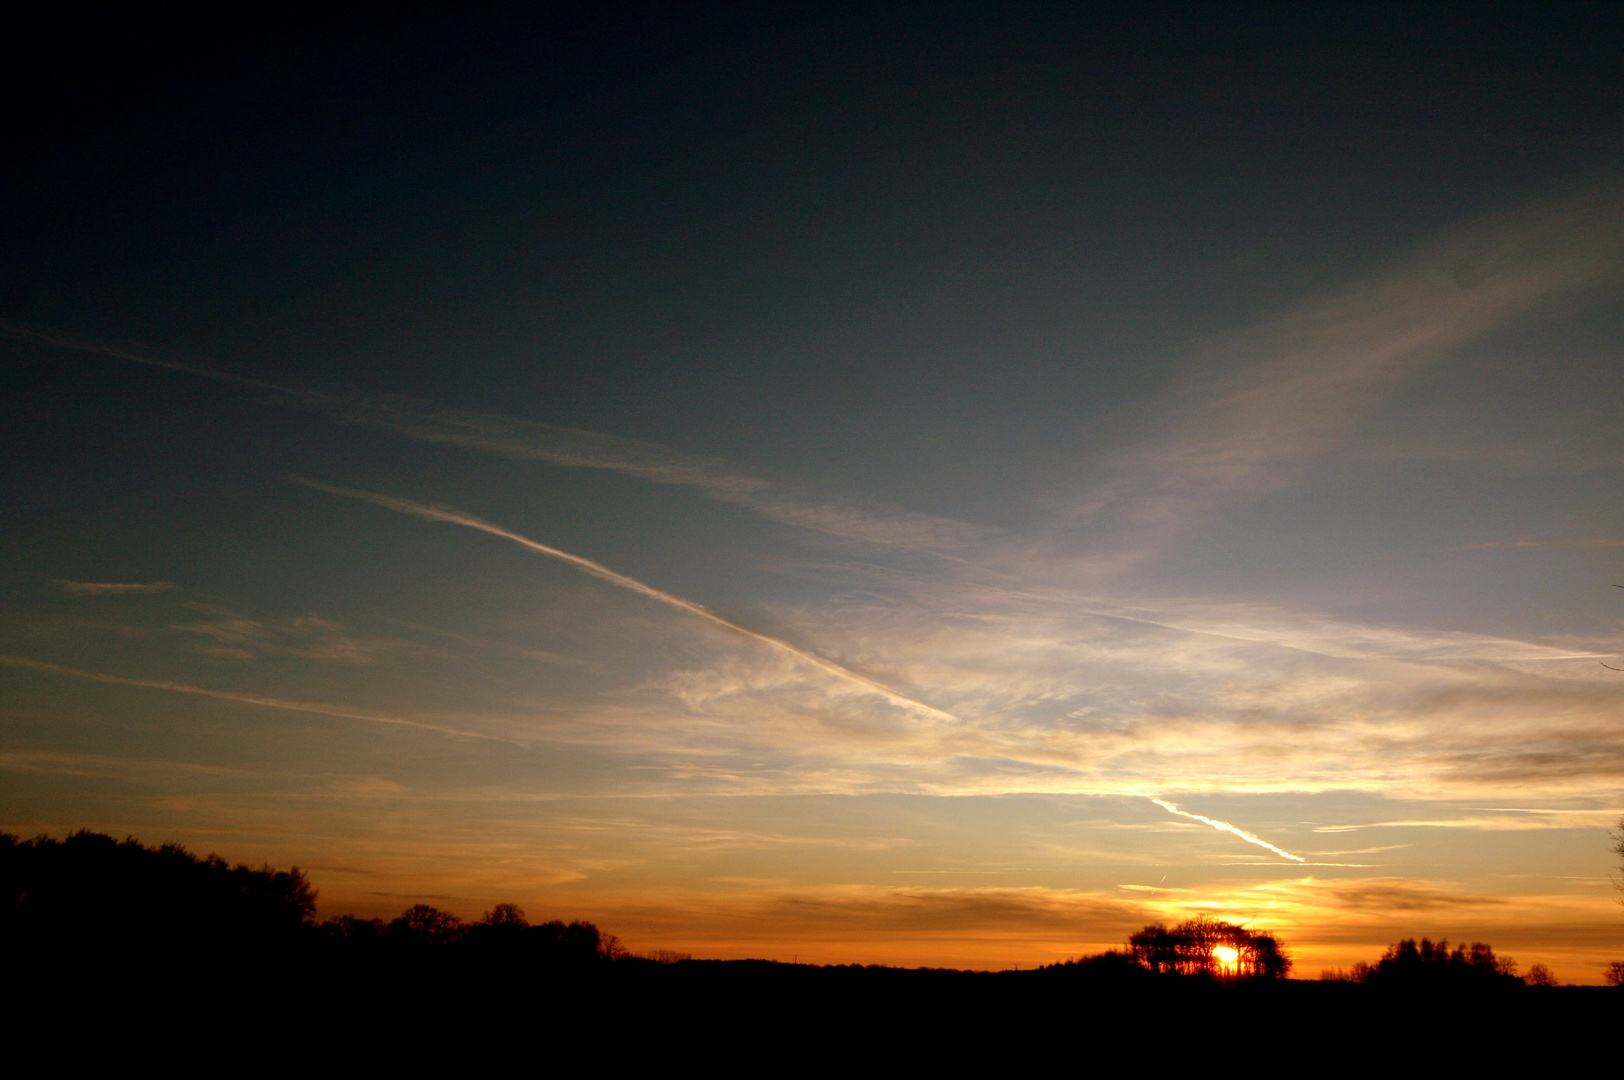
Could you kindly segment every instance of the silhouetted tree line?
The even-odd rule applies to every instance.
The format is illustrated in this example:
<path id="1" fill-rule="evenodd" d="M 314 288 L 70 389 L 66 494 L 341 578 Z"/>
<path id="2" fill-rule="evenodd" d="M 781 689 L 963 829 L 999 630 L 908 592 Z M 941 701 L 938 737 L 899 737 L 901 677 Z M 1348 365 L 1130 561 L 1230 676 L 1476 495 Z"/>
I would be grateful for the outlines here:
<path id="1" fill-rule="evenodd" d="M 286 961 L 273 979 L 294 979 L 313 970 L 376 975 L 381 984 L 415 970 L 481 971 L 524 985 L 538 972 L 620 971 L 638 985 L 747 985 L 777 980 L 806 988 L 833 979 L 859 981 L 874 988 L 896 978 L 943 987 L 981 985 L 975 973 L 910 971 L 875 966 L 840 968 L 749 962 L 696 962 L 684 955 L 631 957 L 614 936 L 585 921 L 531 923 L 517 905 L 497 904 L 472 923 L 428 904 L 415 904 L 390 921 L 343 915 L 315 922 L 316 890 L 302 870 L 232 864 L 214 855 L 198 857 L 176 843 L 155 847 L 81 830 L 60 841 L 43 836 L 28 841 L 0 832 L 0 955 L 55 971 L 140 960 L 130 971 L 147 971 L 152 964 L 174 971 L 244 969 L 248 957 Z M 1126 948 L 1041 969 L 1069 975 L 1078 987 L 1199 986 L 1220 981 L 1283 984 L 1292 964 L 1278 938 L 1203 915 L 1171 927 L 1154 923 L 1131 935 Z M 1323 975 L 1321 985 L 1350 984 L 1447 990 L 1555 984 L 1539 964 L 1519 980 L 1515 963 L 1481 942 L 1456 945 L 1424 938 L 1391 945 L 1377 962 Z M 1608 982 L 1624 984 L 1624 963 L 1608 971 Z M 574 977 L 554 981 L 560 987 L 574 985 Z M 1022 972 L 992 977 L 1024 979 Z"/>
<path id="2" fill-rule="evenodd" d="M 1208 980 L 1284 980 L 1292 964 L 1279 940 L 1272 934 L 1248 931 L 1243 927 L 1207 916 L 1199 916 L 1170 928 L 1161 923 L 1151 924 L 1130 936 L 1127 948 L 1084 957 L 1040 969 L 1051 972 L 1063 972 L 1101 982 L 1134 982 L 1157 976 L 1175 976 Z"/>
<path id="3" fill-rule="evenodd" d="M 530 924 L 521 908 L 500 903 L 473 924 L 427 904 L 415 905 L 391 921 L 342 916 L 315 923 L 316 890 L 302 871 L 232 864 L 214 855 L 198 857 L 176 843 L 153 847 L 81 829 L 60 841 L 44 836 L 27 841 L 0 832 L 0 946 L 12 954 L 116 958 L 129 952 L 178 961 L 264 950 L 293 950 L 305 958 L 373 960 L 453 956 L 538 966 L 579 966 L 628 957 L 616 938 L 585 922 Z"/>
<path id="4" fill-rule="evenodd" d="M 32 943 L 181 950 L 235 946 L 253 942 L 274 945 L 295 941 L 310 930 L 317 895 L 303 871 L 230 864 L 217 856 L 197 857 L 175 843 L 149 848 L 130 838 L 120 842 L 104 834 L 80 830 L 59 841 L 44 836 L 28 841 L 0 832 L 0 939 L 13 946 Z"/>
<path id="5" fill-rule="evenodd" d="M 1292 964 L 1273 934 L 1257 932 L 1207 916 L 1199 916 L 1171 928 L 1155 923 L 1130 936 L 1128 953 L 1136 963 L 1155 974 L 1253 979 L 1257 978 L 1278 979 L 1287 976 Z"/>
<path id="6" fill-rule="evenodd" d="M 328 920 L 315 929 L 325 942 L 356 953 L 446 951 L 486 960 L 516 963 L 579 966 L 605 961 L 632 959 L 613 934 L 602 933 L 594 924 L 581 921 L 566 923 L 557 920 L 532 925 L 518 906 L 505 902 L 494 907 L 476 921 L 468 924 L 454 914 L 426 904 L 413 905 L 394 920 L 362 919 L 345 914 Z"/>
<path id="7" fill-rule="evenodd" d="M 1078 958 L 1040 967 L 1038 971 L 1053 974 L 1062 974 L 1096 983 L 1117 984 L 1137 981 L 1150 978 L 1152 974 L 1127 951 L 1110 950 L 1103 953 L 1083 956 Z"/>
<path id="8" fill-rule="evenodd" d="M 1376 964 L 1358 963 L 1343 977 L 1348 981 L 1386 987 L 1486 988 L 1531 985 L 1553 985 L 1554 981 L 1542 965 L 1535 965 L 1528 982 L 1518 976 L 1516 962 L 1510 958 L 1497 956 L 1488 944 L 1480 942 L 1458 945 L 1452 951 L 1447 940 L 1432 941 L 1423 937 L 1418 944 L 1414 939 L 1405 939 L 1389 947 Z"/>

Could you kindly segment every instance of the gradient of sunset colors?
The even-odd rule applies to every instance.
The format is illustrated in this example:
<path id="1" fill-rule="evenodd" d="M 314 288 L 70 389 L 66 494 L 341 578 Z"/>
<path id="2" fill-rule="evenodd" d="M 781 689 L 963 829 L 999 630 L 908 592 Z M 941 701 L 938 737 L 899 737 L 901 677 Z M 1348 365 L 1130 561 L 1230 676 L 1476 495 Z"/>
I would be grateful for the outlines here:
<path id="1" fill-rule="evenodd" d="M 1609 833 L 1624 807 L 1624 162 L 1616 9 L 1508 7 L 1394 23 L 1399 9 L 1362 8 L 1244 22 L 1181 7 L 1160 18 L 1003 5 L 892 13 L 629 9 L 478 24 L 446 11 L 387 33 L 359 19 L 308 38 L 300 17 L 179 37 L 180 76 L 148 87 L 114 32 L 45 24 L 24 83 L 83 45 L 129 97 L 85 89 L 9 134 L 27 158 L 5 181 L 27 214 L 6 225 L 0 315 L 6 457 L 0 579 L 0 829 L 25 834 L 88 828 L 309 870 L 324 914 L 388 915 L 422 901 L 471 917 L 504 900 L 539 918 L 589 918 L 639 952 L 988 968 L 1043 964 L 1117 946 L 1146 922 L 1212 914 L 1282 938 L 1301 977 L 1375 957 L 1400 936 L 1479 940 L 1569 982 L 1596 982 L 1624 945 Z"/>

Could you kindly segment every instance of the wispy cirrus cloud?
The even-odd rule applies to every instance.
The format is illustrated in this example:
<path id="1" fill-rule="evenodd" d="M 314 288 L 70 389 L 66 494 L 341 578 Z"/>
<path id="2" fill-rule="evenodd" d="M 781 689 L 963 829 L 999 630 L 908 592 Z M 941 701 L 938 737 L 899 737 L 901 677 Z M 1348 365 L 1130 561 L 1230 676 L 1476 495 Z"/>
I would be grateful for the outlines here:
<path id="1" fill-rule="evenodd" d="M 110 754 L 80 753 L 40 750 L 0 750 L 0 769 L 110 779 L 149 779 L 175 774 L 194 776 L 242 776 L 248 774 L 248 769 L 180 761 L 133 757 L 121 757 Z"/>
<path id="2" fill-rule="evenodd" d="M 606 470 L 660 485 L 687 487 L 714 501 L 741 506 L 771 520 L 851 540 L 928 551 L 952 552 L 996 538 L 998 530 L 920 512 L 806 490 L 784 481 L 757 476 L 719 459 L 691 454 L 659 444 L 496 414 L 450 409 L 402 398 L 341 399 L 328 398 L 311 401 L 344 422 L 385 430 L 418 441 L 450 445 L 520 460 L 531 460 L 558 467 Z"/>
<path id="3" fill-rule="evenodd" d="M 214 689 L 171 680 L 141 679 L 79 669 L 18 656 L 0 655 L 0 665 L 51 675 L 208 698 L 264 708 L 414 728 L 460 737 L 509 742 L 513 740 L 482 732 L 452 727 L 432 721 L 375 710 L 337 704 L 280 698 L 266 695 Z"/>
<path id="4" fill-rule="evenodd" d="M 191 640 L 196 651 L 217 659 L 246 660 L 267 657 L 286 657 L 355 665 L 372 664 L 398 653 L 416 651 L 405 641 L 356 635 L 335 621 L 314 614 L 278 619 L 255 618 L 216 604 L 187 605 L 198 617 L 195 621 L 175 624 L 169 628 Z"/>
<path id="5" fill-rule="evenodd" d="M 371 395 L 287 384 L 208 367 L 145 347 L 0 320 L 0 332 L 34 343 L 112 358 L 270 392 L 283 402 L 325 415 L 335 422 L 380 430 L 418 442 L 452 446 L 517 460 L 529 460 L 557 467 L 603 470 L 662 485 L 686 487 L 714 501 L 740 506 L 771 520 L 845 539 L 943 554 L 994 539 L 1000 533 L 992 528 L 870 501 L 854 499 L 756 475 L 720 459 L 692 454 L 665 445 L 511 416 L 450 408 L 401 396 Z"/>
<path id="6" fill-rule="evenodd" d="M 1624 808 L 1577 809 L 1565 808 L 1520 808 L 1500 810 L 1469 808 L 1458 816 L 1418 818 L 1316 826 L 1313 831 L 1320 833 L 1342 833 L 1373 829 L 1397 828 L 1410 829 L 1461 829 L 1477 831 L 1517 831 L 1612 827 L 1624 814 Z"/>
<path id="7" fill-rule="evenodd" d="M 783 614 L 828 653 L 894 684 L 925 687 L 960 721 L 919 742 L 870 746 L 857 769 L 865 783 L 885 782 L 945 793 L 979 791 L 1148 792 L 1361 790 L 1413 797 L 1521 792 L 1546 798 L 1597 796 L 1624 781 L 1624 740 L 1617 723 L 1617 687 L 1589 657 L 1605 651 L 1458 633 L 1368 626 L 1251 605 L 1138 606 L 1127 620 L 1085 596 L 1070 610 L 1055 593 L 999 600 L 931 585 L 875 601 L 797 607 Z M 755 738 L 776 730 L 765 718 L 811 712 L 794 682 L 776 682 L 762 671 L 719 666 L 685 672 L 667 685 L 685 706 L 719 725 L 732 715 L 756 717 Z M 840 728 L 785 725 L 805 752 L 794 772 L 803 779 L 824 775 L 809 761 L 852 757 L 833 743 Z"/>
<path id="8" fill-rule="evenodd" d="M 1074 532 L 1113 546 L 1132 545 L 1141 559 L 1160 549 L 1175 531 L 1229 499 L 1253 499 L 1290 483 L 1335 448 L 1346 445 L 1358 423 L 1401 386 L 1458 348 L 1512 322 L 1617 278 L 1624 269 L 1624 184 L 1610 178 L 1551 200 L 1470 221 L 1423 243 L 1387 269 L 1259 325 L 1195 342 L 1188 374 L 1159 396 L 1119 418 L 1127 427 L 1091 475 L 1096 477 L 1048 531 L 1051 544 Z"/>
<path id="9" fill-rule="evenodd" d="M 71 595 L 82 596 L 93 596 L 155 595 L 176 590 L 179 586 L 173 582 L 163 581 L 144 583 L 81 582 L 62 579 L 57 579 L 53 582 Z"/>
<path id="10" fill-rule="evenodd" d="M 1064 550 L 1074 568 L 1085 563 L 1107 576 L 1127 570 L 1176 538 L 1177 526 L 1228 498 L 1252 498 L 1287 484 L 1334 448 L 1345 449 L 1355 426 L 1406 382 L 1457 348 L 1536 310 L 1618 277 L 1624 260 L 1624 186 L 1609 178 L 1562 197 L 1466 223 L 1424 243 L 1387 269 L 1256 326 L 1194 342 L 1185 378 L 1120 416 L 1116 441 L 1085 472 L 1093 479 L 1041 534 L 1038 551 Z M 1023 539 L 984 526 L 811 490 L 665 445 L 510 416 L 450 408 L 407 398 L 299 386 L 218 370 L 143 347 L 4 321 L 0 329 L 14 337 L 259 389 L 340 422 L 385 431 L 406 438 L 559 467 L 602 470 L 693 490 L 710 499 L 744 507 L 771 520 L 847 539 L 982 559 L 995 567 L 1017 565 L 1035 552 Z"/>

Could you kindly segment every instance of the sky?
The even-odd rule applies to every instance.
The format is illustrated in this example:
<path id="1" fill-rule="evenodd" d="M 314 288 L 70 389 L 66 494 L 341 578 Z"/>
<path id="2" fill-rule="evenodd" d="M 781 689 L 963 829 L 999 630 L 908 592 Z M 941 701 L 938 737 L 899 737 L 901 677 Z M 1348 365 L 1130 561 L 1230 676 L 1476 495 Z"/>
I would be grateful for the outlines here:
<path id="1" fill-rule="evenodd" d="M 517 13 L 405 5 L 384 16 L 290 7 L 227 17 L 62 7 L 7 16 L 0 243 L 0 828 L 23 836 L 88 828 L 309 871 L 322 914 L 390 915 L 421 901 L 471 917 L 501 901 L 541 918 L 590 919 L 634 949 L 820 962 L 1025 968 L 1117 946 L 1144 924 L 1210 914 L 1281 936 L 1301 977 L 1375 958 L 1401 936 L 1478 940 L 1572 982 L 1596 982 L 1624 947 L 1610 835 L 1624 808 L 1624 195 L 1624 17 L 1615 5 L 1014 5 L 599 5 Z"/>

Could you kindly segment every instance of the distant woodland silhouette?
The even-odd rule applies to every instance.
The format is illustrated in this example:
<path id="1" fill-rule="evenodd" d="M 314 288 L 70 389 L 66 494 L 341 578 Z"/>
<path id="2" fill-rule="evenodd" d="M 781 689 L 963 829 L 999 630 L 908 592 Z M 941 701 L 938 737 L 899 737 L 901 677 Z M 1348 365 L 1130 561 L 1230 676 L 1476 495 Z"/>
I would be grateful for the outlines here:
<path id="1" fill-rule="evenodd" d="M 412 1048 L 462 1032 L 527 1032 L 544 1016 L 555 1041 L 576 1028 L 618 1041 L 624 1024 L 674 1040 L 725 1023 L 731 1040 L 768 1035 L 805 1042 L 806 1024 L 828 1031 L 931 1032 L 948 1047 L 975 1031 L 1062 1029 L 1084 1017 L 1107 1037 L 1131 1031 L 1156 1039 L 1166 1016 L 1195 1017 L 1219 1031 L 1264 1013 L 1282 1022 L 1296 1016 L 1306 1033 L 1326 1015 L 1385 1023 L 1382 1002 L 1412 992 L 1431 1017 L 1479 1023 L 1486 1009 L 1563 1023 L 1616 1013 L 1616 990 L 1561 987 L 1537 964 L 1524 979 L 1486 944 L 1405 939 L 1374 961 L 1313 981 L 1291 980 L 1288 950 L 1275 936 L 1204 916 L 1174 925 L 1152 924 L 1130 935 L 1124 948 L 1027 971 L 986 972 L 696 959 L 666 951 L 638 956 L 588 921 L 533 921 L 515 904 L 496 904 L 472 922 L 428 904 L 414 904 L 390 920 L 343 915 L 316 920 L 316 890 L 306 873 L 196 856 L 174 843 L 156 847 L 82 830 L 61 840 L 0 835 L 0 953 L 7 961 L 0 1003 L 43 1024 L 71 1025 L 78 1012 L 154 1025 L 188 1022 L 258 1040 L 272 1018 L 283 1033 L 318 1028 L 377 1039 L 387 1031 L 389 1052 L 411 1063 Z M 1624 965 L 1615 965 L 1614 983 L 1624 982 Z"/>
<path id="2" fill-rule="evenodd" d="M 45 836 L 27 841 L 0 832 L 0 941 L 12 952 L 38 949 L 109 956 L 138 952 L 183 961 L 208 953 L 296 949 L 305 957 L 351 957 L 364 960 L 448 952 L 536 967 L 575 967 L 627 957 L 617 939 L 589 923 L 553 921 L 533 926 L 515 904 L 498 904 L 473 924 L 428 904 L 415 904 L 391 921 L 342 915 L 317 924 L 314 917 L 317 892 L 303 871 L 230 864 L 217 856 L 197 857 L 176 843 L 155 847 L 81 830 L 60 841 Z"/>
<path id="3" fill-rule="evenodd" d="M 302 871 L 232 865 L 214 855 L 199 859 L 175 843 L 154 847 L 82 830 L 59 841 L 44 836 L 27 842 L 0 832 L 0 936 L 11 949 L 46 943 L 57 949 L 142 950 L 175 953 L 239 948 L 247 945 L 284 946 L 306 939 L 315 913 L 316 891 Z"/>
<path id="4" fill-rule="evenodd" d="M 1405 939 L 1387 949 L 1375 965 L 1360 963 L 1347 972 L 1334 975 L 1347 981 L 1372 985 L 1410 988 L 1471 989 L 1527 985 L 1546 986 L 1555 983 L 1544 965 L 1533 965 L 1528 979 L 1518 978 L 1516 961 L 1497 956 L 1488 944 L 1480 942 L 1457 945 L 1452 951 L 1447 940 L 1432 941 L 1423 937 L 1418 944 L 1414 939 Z"/>
<path id="5" fill-rule="evenodd" d="M 339 916 L 323 922 L 314 929 L 326 942 L 359 952 L 441 950 L 452 950 L 475 957 L 518 964 L 550 966 L 580 966 L 629 957 L 614 935 L 603 933 L 590 922 L 555 920 L 532 926 L 522 909 L 510 903 L 499 904 L 472 923 L 465 923 L 456 915 L 425 904 L 416 904 L 391 921 Z"/>

